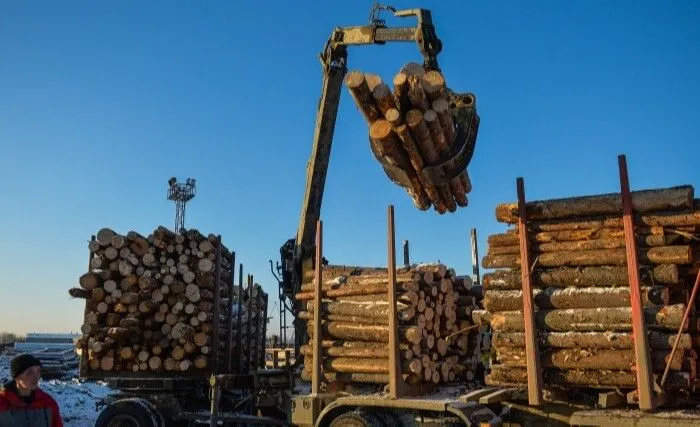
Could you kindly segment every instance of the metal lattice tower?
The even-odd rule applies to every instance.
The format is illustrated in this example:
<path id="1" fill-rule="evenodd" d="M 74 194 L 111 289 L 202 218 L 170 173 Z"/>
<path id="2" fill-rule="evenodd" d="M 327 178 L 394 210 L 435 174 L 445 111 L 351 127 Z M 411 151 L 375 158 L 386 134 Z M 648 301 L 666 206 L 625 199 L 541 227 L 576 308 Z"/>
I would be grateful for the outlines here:
<path id="1" fill-rule="evenodd" d="M 175 232 L 177 233 L 184 229 L 185 209 L 187 202 L 195 197 L 196 191 L 196 180 L 191 178 L 186 179 L 185 183 L 178 183 L 176 177 L 171 177 L 168 182 L 169 188 L 168 187 L 167 199 L 175 202 L 176 209 L 175 220 Z"/>

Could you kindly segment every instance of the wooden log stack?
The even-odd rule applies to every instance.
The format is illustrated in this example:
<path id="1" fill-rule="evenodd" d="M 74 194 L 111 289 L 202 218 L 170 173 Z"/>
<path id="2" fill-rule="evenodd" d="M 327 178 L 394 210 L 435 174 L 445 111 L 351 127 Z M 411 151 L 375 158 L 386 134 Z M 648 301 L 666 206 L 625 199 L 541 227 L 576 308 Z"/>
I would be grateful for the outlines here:
<path id="1" fill-rule="evenodd" d="M 78 278 L 80 287 L 69 289 L 69 295 L 86 299 L 84 322 L 81 327 L 82 335 L 77 344 L 78 352 L 87 354 L 85 369 L 92 373 L 151 372 L 200 372 L 214 369 L 214 360 L 218 360 L 220 369 L 226 356 L 222 354 L 227 338 L 227 322 L 231 320 L 232 306 L 238 305 L 236 293 L 229 295 L 233 264 L 233 254 L 222 244 L 219 249 L 216 235 L 204 235 L 193 228 L 177 234 L 163 227 L 159 227 L 146 237 L 132 230 L 123 236 L 108 228 L 101 229 L 89 243 L 90 254 L 89 271 Z M 219 320 L 215 319 L 216 292 L 219 297 Z M 246 316 L 246 322 L 256 316 Z M 234 364 L 238 364 L 241 358 L 235 358 Z M 264 336 L 259 340 L 264 346 Z"/>
<path id="2" fill-rule="evenodd" d="M 527 203 L 527 227 L 532 267 L 531 278 L 537 333 L 545 384 L 573 387 L 634 389 L 636 385 L 636 364 L 632 334 L 630 296 L 620 194 L 607 194 Z M 632 199 L 635 215 L 635 234 L 640 265 L 641 296 L 648 333 L 653 373 L 660 376 L 664 371 L 678 330 L 683 326 L 680 345 L 671 362 L 667 388 L 687 390 L 693 387 L 697 376 L 697 357 L 700 326 L 698 316 L 693 312 L 688 323 L 683 325 L 683 316 L 700 262 L 700 200 L 695 200 L 692 186 L 632 192 Z M 482 263 L 485 268 L 498 269 L 483 275 L 484 309 L 473 311 L 473 321 L 491 326 L 495 360 L 486 382 L 491 385 L 523 385 L 527 382 L 520 263 L 519 234 L 516 226 L 505 233 L 488 236 L 488 252 Z M 499 222 L 515 225 L 518 217 L 517 202 L 497 205 L 496 217 Z"/>
<path id="3" fill-rule="evenodd" d="M 425 264 L 397 270 L 397 306 L 399 350 L 403 379 L 410 384 L 428 383 L 436 384 L 483 381 L 482 349 L 489 353 L 489 340 L 482 335 L 484 328 L 471 322 L 471 313 L 477 306 L 480 290 L 472 288 L 471 278 L 456 276 L 454 270 L 438 264 Z M 322 380 L 329 382 L 388 384 L 389 380 L 389 318 L 387 269 L 328 265 L 324 270 L 324 282 L 322 288 Z M 305 278 L 300 292 L 296 296 L 297 300 L 306 302 L 306 310 L 299 313 L 299 318 L 307 320 L 309 341 L 300 349 L 305 361 L 301 379 L 310 380 L 311 376 L 313 348 L 314 286 L 313 274 Z"/>
<path id="4" fill-rule="evenodd" d="M 411 183 L 404 186 L 419 210 L 427 210 L 432 205 L 439 214 L 456 211 L 457 207 L 468 206 L 467 195 L 472 188 L 466 168 L 458 175 L 439 184 L 432 182 L 422 174 L 425 168 L 442 164 L 449 155 L 457 136 L 455 121 L 469 124 L 464 133 L 476 135 L 479 119 L 476 109 L 476 97 L 470 93 L 464 95 L 458 105 L 454 100 L 453 94 L 446 86 L 444 76 L 437 70 L 426 71 L 421 64 L 408 63 L 393 78 L 393 90 L 376 75 L 354 71 L 348 73 L 345 83 L 357 106 L 369 125 L 369 136 L 373 151 L 381 157 L 384 163 L 403 170 Z"/>

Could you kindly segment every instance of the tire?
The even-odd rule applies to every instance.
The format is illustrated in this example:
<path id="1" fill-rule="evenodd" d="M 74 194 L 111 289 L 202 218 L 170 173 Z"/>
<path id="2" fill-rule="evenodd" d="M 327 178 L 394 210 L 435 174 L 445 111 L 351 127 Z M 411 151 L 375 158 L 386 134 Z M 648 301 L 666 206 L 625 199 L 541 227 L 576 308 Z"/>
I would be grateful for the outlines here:
<path id="1" fill-rule="evenodd" d="M 329 427 L 384 427 L 385 423 L 378 417 L 370 412 L 360 411 L 350 411 L 342 414 L 331 421 Z"/>
<path id="2" fill-rule="evenodd" d="M 111 404 L 101 412 L 95 424 L 95 427 L 164 427 L 164 422 L 162 416 L 155 406 L 146 399 L 136 398 L 128 398 L 119 400 Z"/>

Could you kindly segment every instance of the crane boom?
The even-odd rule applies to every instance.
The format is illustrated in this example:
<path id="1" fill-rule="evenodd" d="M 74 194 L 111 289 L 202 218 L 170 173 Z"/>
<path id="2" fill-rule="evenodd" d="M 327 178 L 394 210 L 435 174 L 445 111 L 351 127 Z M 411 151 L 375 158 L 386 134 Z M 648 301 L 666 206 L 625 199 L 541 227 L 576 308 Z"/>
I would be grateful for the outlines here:
<path id="1" fill-rule="evenodd" d="M 375 5 L 371 12 L 369 25 L 335 28 L 320 55 L 323 72 L 323 84 L 317 112 L 312 149 L 306 170 L 306 186 L 296 236 L 285 243 L 280 249 L 281 263 L 277 268 L 281 275 L 280 286 L 280 295 L 292 303 L 292 311 L 295 316 L 296 345 L 297 351 L 305 333 L 305 323 L 296 321 L 296 315 L 300 310 L 294 299 L 294 294 L 299 292 L 304 272 L 313 268 L 315 223 L 319 220 L 336 120 L 343 81 L 347 71 L 347 46 L 383 44 L 387 42 L 415 42 L 424 59 L 425 70 L 438 70 L 437 55 L 442 51 L 442 44 L 435 32 L 430 11 L 423 9 L 397 10 L 391 7 Z M 395 17 L 415 17 L 417 22 L 415 27 L 398 27 L 390 28 L 378 17 L 381 10 L 391 11 Z M 466 156 L 463 149 L 458 155 L 467 159 L 462 162 L 465 166 L 471 156 L 471 152 Z"/>

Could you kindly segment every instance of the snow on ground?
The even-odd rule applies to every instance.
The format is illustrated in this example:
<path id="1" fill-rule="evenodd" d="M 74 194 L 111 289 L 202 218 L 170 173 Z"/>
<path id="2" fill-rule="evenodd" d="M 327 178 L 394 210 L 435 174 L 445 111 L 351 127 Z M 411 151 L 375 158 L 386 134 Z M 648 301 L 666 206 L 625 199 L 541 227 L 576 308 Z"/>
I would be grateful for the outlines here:
<path id="1" fill-rule="evenodd" d="M 113 392 L 106 384 L 95 382 L 81 382 L 71 374 L 73 378 L 59 379 L 41 379 L 39 387 L 53 397 L 57 402 L 61 412 L 65 427 L 93 427 L 100 411 L 97 410 L 96 405 L 100 400 Z M 0 365 L 0 380 L 3 384 L 10 380 L 9 367 Z"/>

